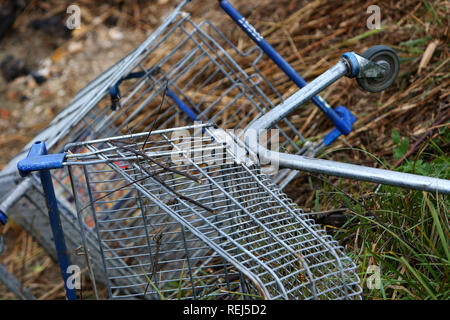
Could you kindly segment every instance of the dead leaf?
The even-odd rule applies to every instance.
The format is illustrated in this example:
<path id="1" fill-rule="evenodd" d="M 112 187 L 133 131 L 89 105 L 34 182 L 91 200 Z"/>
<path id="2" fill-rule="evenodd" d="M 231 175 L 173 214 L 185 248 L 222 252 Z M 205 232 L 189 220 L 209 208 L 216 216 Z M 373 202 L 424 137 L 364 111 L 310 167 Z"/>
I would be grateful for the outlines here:
<path id="1" fill-rule="evenodd" d="M 418 68 L 418 75 L 420 75 L 422 71 L 428 64 L 439 42 L 438 40 L 433 40 L 435 41 L 430 42 L 427 47 L 423 55 Z"/>
<path id="2" fill-rule="evenodd" d="M 51 58 L 53 62 L 57 62 L 61 60 L 67 53 L 68 52 L 64 49 L 60 47 L 55 50 L 52 55 L 52 58 Z"/>

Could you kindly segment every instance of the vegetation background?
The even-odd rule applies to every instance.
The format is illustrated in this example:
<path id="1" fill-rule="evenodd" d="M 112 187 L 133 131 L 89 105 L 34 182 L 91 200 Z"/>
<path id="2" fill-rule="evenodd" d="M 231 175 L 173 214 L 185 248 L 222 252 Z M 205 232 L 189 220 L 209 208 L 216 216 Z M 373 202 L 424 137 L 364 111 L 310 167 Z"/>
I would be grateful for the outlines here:
<path id="1" fill-rule="evenodd" d="M 354 80 L 342 79 L 322 94 L 333 105 L 346 105 L 359 117 L 354 131 L 323 152 L 319 157 L 450 179 L 450 131 L 450 75 L 449 32 L 450 2 L 425 0 L 350 1 L 318 0 L 252 0 L 244 1 L 230 0 L 241 12 L 294 67 L 308 82 L 334 63 L 343 51 L 363 52 L 372 45 L 385 44 L 397 50 L 401 61 L 401 72 L 393 86 L 381 94 L 371 94 L 360 90 Z M 82 11 L 82 29 L 70 31 L 65 27 L 66 9 L 73 1 L 56 1 L 14 0 L 0 2 L 0 169 L 62 109 L 80 89 L 96 76 L 136 46 L 157 27 L 178 1 L 174 0 L 113 0 L 98 2 L 84 0 L 76 1 Z M 448 209 L 450 200 L 445 196 L 317 175 L 302 174 L 286 188 L 286 193 L 308 212 L 344 246 L 357 264 L 365 299 L 450 299 L 449 272 L 450 262 Z M 25 231 L 11 221 L 3 230 L 6 241 L 6 250 L 0 257 L 0 261 L 38 299 L 64 299 L 64 292 L 57 265 Z M 218 22 L 243 50 L 251 45 L 246 36 L 224 18 L 215 1 L 194 0 L 186 8 L 196 20 L 205 17 Z M 311 136 L 319 136 L 330 128 L 326 120 L 314 107 L 303 128 Z M 367 29 L 367 7 L 377 4 L 381 10 L 381 29 Z M 0 283 L 0 299 L 15 299 L 14 295 Z M 296 91 L 295 84 L 283 79 L 286 97 Z M 372 283 L 378 270 L 381 279 L 378 288 L 369 288 L 368 283 Z M 265 72 L 278 72 L 272 69 Z"/>

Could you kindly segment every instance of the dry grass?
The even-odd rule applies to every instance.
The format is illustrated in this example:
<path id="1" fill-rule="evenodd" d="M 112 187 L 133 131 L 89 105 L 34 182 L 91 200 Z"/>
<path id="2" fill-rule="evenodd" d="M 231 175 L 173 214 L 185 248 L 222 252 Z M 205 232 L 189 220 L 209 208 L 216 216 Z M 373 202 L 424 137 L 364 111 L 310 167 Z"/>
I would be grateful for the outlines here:
<path id="1" fill-rule="evenodd" d="M 450 124 L 450 92 L 449 15 L 450 8 L 447 1 L 330 1 L 254 0 L 242 2 L 232 1 L 247 18 L 308 82 L 335 63 L 342 52 L 349 51 L 362 52 L 374 44 L 385 44 L 396 49 L 402 62 L 399 78 L 392 87 L 380 94 L 372 94 L 361 91 L 354 80 L 343 79 L 323 92 L 330 105 L 345 105 L 359 118 L 351 135 L 336 142 L 325 156 L 337 160 L 374 166 L 375 162 L 370 155 L 383 159 L 384 163 L 398 167 L 417 154 L 430 141 L 439 137 L 440 129 Z M 109 1 L 97 7 L 87 0 L 80 2 L 86 15 L 86 28 L 67 41 L 54 44 L 43 53 L 51 56 L 59 69 L 71 42 L 81 42 L 94 58 L 95 48 L 88 48 L 90 37 L 101 34 L 113 21 L 127 38 L 127 48 L 137 45 L 141 39 L 159 24 L 161 12 L 168 13 L 176 0 L 158 0 L 158 6 L 151 1 Z M 13 225 L 8 225 L 5 230 L 8 247 L 0 260 L 26 286 L 30 288 L 37 298 L 54 299 L 64 298 L 57 266 L 24 231 Z M 2 166 L 71 99 L 72 95 L 92 78 L 92 71 L 72 77 L 66 74 L 65 84 L 76 83 L 63 98 L 51 92 L 49 97 L 38 102 L 47 110 L 54 108 L 37 123 L 33 123 L 29 127 L 20 125 L 24 104 L 8 99 L 10 108 L 20 108 L 7 119 L 3 119 L 4 132 L 0 134 L 0 147 L 6 156 L 2 157 Z M 301 175 L 285 190 L 300 206 L 318 211 L 328 209 L 337 203 L 325 201 L 316 206 L 317 189 L 325 187 L 309 176 Z M 330 128 L 326 119 L 314 108 L 303 128 L 311 135 L 319 135 Z M 222 15 L 214 0 L 200 6 L 194 1 L 187 8 L 194 17 L 206 16 L 215 21 Z M 221 29 L 243 51 L 251 45 L 246 37 L 228 21 L 221 21 Z M 46 15 L 64 12 L 67 3 L 58 0 L 58 6 L 52 6 L 52 1 L 43 2 L 31 1 L 28 11 L 38 15 L 52 8 Z M 366 8 L 374 3 L 381 7 L 382 30 L 368 30 L 366 26 Z M 381 298 L 423 297 L 414 292 L 420 289 L 403 284 L 392 284 L 392 290 Z M 353 194 L 370 197 L 373 191 L 365 185 L 334 179 L 327 179 Z M 262 72 L 281 79 L 279 85 L 288 96 L 297 89 L 274 66 L 262 64 Z M 394 129 L 403 137 L 409 138 L 409 149 L 402 158 L 394 158 L 394 142 L 391 136 Z M 27 16 L 23 14 L 16 23 L 15 30 L 4 41 L 8 43 L 13 37 L 29 31 L 25 28 Z M 355 252 L 363 251 L 367 243 L 358 242 L 358 234 L 349 233 L 343 241 L 352 243 L 351 248 Z M 15 298 L 0 284 L 0 297 L 6 299 Z M 0 91 L 2 99 L 14 88 L 7 84 Z M 83 52 L 77 52 L 72 60 L 81 64 Z M 115 46 L 113 51 L 120 56 L 129 51 Z M 440 145 L 448 157 L 448 141 Z M 45 86 L 35 90 L 40 91 L 36 99 L 40 99 Z M 434 158 L 428 154 L 424 161 Z M 43 40 L 46 36 L 35 34 Z M 408 269 L 398 269 L 404 274 Z M 374 207 L 380 204 L 374 201 Z"/>

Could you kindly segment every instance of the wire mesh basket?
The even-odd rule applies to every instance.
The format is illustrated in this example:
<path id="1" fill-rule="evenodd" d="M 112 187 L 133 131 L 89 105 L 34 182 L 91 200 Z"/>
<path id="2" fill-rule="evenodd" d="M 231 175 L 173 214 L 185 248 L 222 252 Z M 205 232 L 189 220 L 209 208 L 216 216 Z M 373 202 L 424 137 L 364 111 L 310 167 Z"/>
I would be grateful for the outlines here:
<path id="1" fill-rule="evenodd" d="M 59 114 L 44 131 L 33 140 L 46 141 L 49 149 L 61 150 L 65 143 L 148 130 L 157 117 L 155 128 L 167 128 L 191 124 L 194 120 L 213 122 L 222 128 L 244 129 L 248 123 L 277 105 L 283 101 L 283 96 L 272 82 L 258 69 L 264 51 L 257 45 L 245 52 L 240 51 L 214 24 L 207 20 L 197 23 L 193 21 L 188 13 L 176 9 L 152 35 L 137 48 L 78 93 L 69 106 Z M 325 145 L 320 135 L 308 139 L 296 128 L 306 120 L 309 112 L 302 116 L 293 116 L 282 121 L 279 126 L 283 140 L 280 147 L 287 152 L 313 156 Z M 32 144 L 31 141 L 15 159 L 19 159 L 26 155 Z M 17 161 L 12 161 L 5 171 L 15 170 Z M 165 96 L 165 103 L 158 108 Z M 278 183 L 284 176 L 278 178 Z"/>
<path id="2" fill-rule="evenodd" d="M 19 185 L 0 207 L 0 221 L 5 221 L 5 208 L 23 195 L 33 204 L 14 211 L 12 216 L 36 237 L 51 252 L 56 247 L 68 298 L 77 298 L 74 289 L 68 287 L 67 272 L 69 261 L 87 268 L 97 298 L 102 295 L 96 283 L 105 283 L 109 298 L 182 298 L 347 299 L 358 298 L 361 291 L 354 264 L 341 247 L 279 190 L 300 170 L 423 190 L 450 193 L 450 184 L 445 180 L 310 158 L 321 148 L 339 135 L 344 117 L 351 123 L 356 119 L 342 107 L 326 114 L 336 119 L 336 128 L 322 139 L 307 139 L 296 130 L 304 120 L 296 111 L 309 100 L 324 101 L 317 94 L 343 76 L 356 77 L 361 88 L 373 92 L 384 90 L 395 80 L 399 69 L 399 60 L 394 50 L 384 46 L 372 47 L 362 55 L 349 52 L 342 55 L 339 62 L 286 100 L 256 66 L 264 50 L 259 45 L 243 54 L 208 21 L 195 24 L 186 13 L 180 12 L 185 0 L 143 44 L 91 83 L 54 120 L 23 152 L 29 151 L 28 156 L 18 164 L 20 175 L 39 170 Z M 218 127 L 256 131 L 276 127 L 279 139 L 276 150 L 267 152 L 258 144 L 255 150 L 246 143 L 232 143 L 216 132 Z M 263 172 L 260 159 L 278 160 L 281 168 L 273 179 Z M 182 130 L 197 130 L 205 133 L 187 144 L 173 135 Z M 38 179 L 40 179 L 49 209 L 53 239 L 50 234 Z M 230 144 L 260 157 L 257 161 L 230 151 Z M 22 153 L 6 168 L 6 174 L 16 167 Z M 46 143 L 54 152 L 66 148 L 64 153 L 47 155 Z M 196 119 L 210 124 L 186 126 Z M 228 133 L 232 142 L 238 142 L 241 136 Z M 233 15 L 234 19 L 248 27 L 239 16 Z"/>
<path id="3" fill-rule="evenodd" d="M 184 2 L 164 20 L 161 26 L 136 49 L 93 81 L 76 95 L 69 106 L 56 116 L 49 126 L 31 141 L 8 165 L 2 172 L 2 185 L 5 193 L 15 189 L 13 193 L 1 207 L 0 211 L 6 212 L 9 206 L 21 199 L 11 210 L 10 215 L 27 230 L 32 233 L 45 248 L 56 257 L 47 224 L 47 215 L 38 176 L 34 175 L 24 181 L 18 178 L 16 172 L 17 162 L 26 155 L 35 141 L 45 141 L 48 148 L 55 152 L 61 150 L 68 143 L 137 132 L 188 125 L 195 120 L 211 121 L 223 128 L 244 128 L 251 121 L 283 101 L 283 96 L 258 68 L 264 51 L 256 45 L 243 53 L 208 20 L 196 24 L 187 12 L 181 12 Z M 286 152 L 314 156 L 323 145 L 323 140 L 319 137 L 308 139 L 297 130 L 307 117 L 307 113 L 284 118 L 277 126 L 280 131 L 280 149 Z M 72 197 L 57 197 L 61 205 L 62 219 L 68 239 L 70 252 L 74 252 L 80 244 L 74 240 L 78 230 Z M 67 195 L 70 190 L 70 182 L 66 172 L 52 172 L 58 194 Z M 294 171 L 285 169 L 273 180 L 282 188 L 296 175 Z M 73 257 L 82 264 L 83 257 Z M 15 187 L 17 182 L 21 182 L 20 187 Z"/>
<path id="4" fill-rule="evenodd" d="M 218 139 L 210 125 L 195 126 L 153 131 L 150 135 L 145 133 L 70 144 L 66 149 L 65 165 L 70 178 L 81 230 L 85 233 L 96 233 L 97 242 L 88 244 L 86 240 L 90 235 L 82 235 L 84 249 L 101 252 L 102 271 L 92 272 L 91 278 L 106 277 L 109 298 L 234 299 L 242 298 L 285 299 L 357 299 L 361 290 L 354 264 L 339 245 L 287 198 L 262 170 L 249 159 L 237 159 L 226 144 Z M 178 134 L 181 130 L 189 132 L 192 139 L 181 139 Z M 204 134 L 200 136 L 193 131 L 203 128 Z M 87 229 L 82 221 L 92 221 Z"/>

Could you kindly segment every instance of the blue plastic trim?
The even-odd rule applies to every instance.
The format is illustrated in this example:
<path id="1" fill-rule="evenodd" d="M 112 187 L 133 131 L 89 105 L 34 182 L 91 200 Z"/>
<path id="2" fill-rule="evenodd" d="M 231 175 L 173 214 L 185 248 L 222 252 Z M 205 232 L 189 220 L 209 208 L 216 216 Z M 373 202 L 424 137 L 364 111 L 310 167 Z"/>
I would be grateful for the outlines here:
<path id="1" fill-rule="evenodd" d="M 336 111 L 342 118 L 350 128 L 351 128 L 354 123 L 356 122 L 356 118 L 348 109 L 343 106 L 338 106 L 337 108 L 336 106 Z M 324 139 L 324 143 L 327 147 L 329 145 L 337 139 L 341 134 L 341 133 L 338 129 L 334 128 L 333 130 L 326 135 L 325 135 Z"/>
<path id="2" fill-rule="evenodd" d="M 0 223 L 4 225 L 6 225 L 7 221 L 7 219 L 8 219 L 6 214 L 0 211 Z"/>
<path id="3" fill-rule="evenodd" d="M 169 88 L 167 88 L 166 94 L 183 112 L 187 114 L 191 121 L 195 121 L 197 118 L 197 114 L 186 104 L 177 96 L 175 92 L 174 92 Z"/>
<path id="4" fill-rule="evenodd" d="M 55 247 L 57 252 L 58 260 L 66 291 L 66 296 L 68 300 L 76 300 L 77 298 L 75 288 L 68 288 L 68 281 L 69 276 L 67 272 L 70 262 L 68 251 L 66 246 L 56 198 L 51 175 L 49 169 L 62 168 L 63 161 L 65 157 L 65 153 L 47 155 L 48 153 L 44 142 L 38 141 L 33 144 L 26 158 L 20 161 L 17 166 L 21 175 L 23 176 L 29 172 L 34 171 L 39 171 L 39 176 L 44 192 L 49 214 L 50 223 L 53 235 Z"/>
<path id="5" fill-rule="evenodd" d="M 353 53 L 349 52 L 343 53 L 341 57 L 346 58 L 349 63 L 350 63 L 351 69 L 351 73 L 348 75 L 347 76 L 351 78 L 353 78 L 357 76 L 359 74 L 360 68 L 358 61 L 356 57 Z"/>
<path id="6" fill-rule="evenodd" d="M 46 150 L 45 142 L 38 141 L 33 144 L 26 158 L 18 162 L 17 166 L 20 174 L 22 177 L 26 176 L 29 172 L 36 171 L 52 169 L 61 168 L 63 167 L 63 162 L 66 155 L 65 153 L 61 153 L 48 155 L 47 148 Z"/>
<path id="7" fill-rule="evenodd" d="M 282 57 L 258 32 L 227 0 L 219 0 L 220 7 L 232 18 L 235 22 L 272 60 L 299 88 L 303 88 L 307 83 L 292 67 L 289 63 L 285 61 Z M 324 112 L 337 128 L 339 132 L 346 135 L 351 132 L 352 128 L 346 120 L 341 118 L 338 113 L 330 107 L 327 102 L 318 96 L 312 98 L 313 103 L 323 112 Z"/>
<path id="8" fill-rule="evenodd" d="M 41 156 L 27 157 L 26 159 L 19 161 L 18 166 L 19 172 L 22 177 L 26 176 L 27 173 L 34 171 L 62 168 L 64 159 L 66 155 L 65 153 L 54 154 Z"/>

